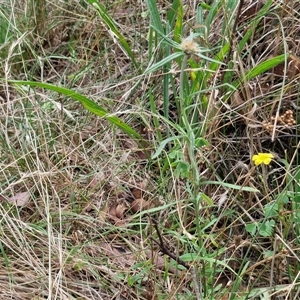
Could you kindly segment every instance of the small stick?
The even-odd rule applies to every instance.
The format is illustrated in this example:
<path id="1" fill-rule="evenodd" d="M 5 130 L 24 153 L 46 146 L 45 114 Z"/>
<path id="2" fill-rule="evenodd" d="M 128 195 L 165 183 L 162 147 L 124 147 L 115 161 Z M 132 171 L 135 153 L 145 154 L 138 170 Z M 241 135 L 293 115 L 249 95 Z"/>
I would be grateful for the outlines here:
<path id="1" fill-rule="evenodd" d="M 158 228 L 158 224 L 156 220 L 155 220 L 148 214 L 149 219 L 156 231 L 158 236 L 159 242 L 154 239 L 155 238 L 150 237 L 151 240 L 158 245 L 162 253 L 166 255 L 174 260 L 179 264 L 183 266 L 188 270 L 190 270 L 192 274 L 192 277 L 195 287 L 196 300 L 202 300 L 202 297 L 200 291 L 200 285 L 198 282 L 194 266 L 190 266 L 173 253 L 166 247 L 160 232 Z"/>

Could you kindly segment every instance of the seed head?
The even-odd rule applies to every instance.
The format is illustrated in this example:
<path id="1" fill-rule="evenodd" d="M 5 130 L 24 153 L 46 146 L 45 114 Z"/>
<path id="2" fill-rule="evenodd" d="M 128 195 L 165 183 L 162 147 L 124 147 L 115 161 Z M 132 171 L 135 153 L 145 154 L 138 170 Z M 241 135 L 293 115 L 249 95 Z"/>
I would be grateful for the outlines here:
<path id="1" fill-rule="evenodd" d="M 180 45 L 182 50 L 187 54 L 191 54 L 196 53 L 200 51 L 200 49 L 197 43 L 193 40 L 189 38 L 185 38 L 187 39 L 182 40 L 181 45 Z"/>

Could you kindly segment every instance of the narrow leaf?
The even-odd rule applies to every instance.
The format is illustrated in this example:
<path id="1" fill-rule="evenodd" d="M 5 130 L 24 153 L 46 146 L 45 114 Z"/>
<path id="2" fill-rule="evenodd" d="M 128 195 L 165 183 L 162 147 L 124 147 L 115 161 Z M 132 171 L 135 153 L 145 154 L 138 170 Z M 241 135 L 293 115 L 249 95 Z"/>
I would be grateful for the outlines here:
<path id="1" fill-rule="evenodd" d="M 164 31 L 164 29 L 161 20 L 158 8 L 155 0 L 146 0 L 146 1 L 149 11 L 152 23 L 153 23 L 154 27 L 156 27 L 159 31 L 163 33 Z"/>
<path id="2" fill-rule="evenodd" d="M 228 183 L 216 181 L 203 181 L 205 182 L 201 182 L 200 185 L 207 185 L 211 184 L 225 186 L 223 187 L 230 188 L 242 191 L 254 192 L 258 192 L 260 191 L 252 187 L 245 186 L 241 186 Z"/>
<path id="3" fill-rule="evenodd" d="M 95 0 L 88 0 L 90 4 L 94 6 L 97 10 L 101 18 L 104 23 L 112 32 L 118 39 L 119 40 L 122 47 L 133 63 L 136 68 L 138 68 L 138 64 L 135 59 L 135 57 L 132 51 L 130 46 L 127 42 L 125 38 L 120 32 L 116 24 L 112 18 L 109 15 L 104 6 L 97 1 Z"/>
<path id="4" fill-rule="evenodd" d="M 170 141 L 176 140 L 181 138 L 181 136 L 174 136 L 169 138 L 168 138 L 161 142 L 158 148 L 154 154 L 153 153 L 152 159 L 154 159 L 158 157 L 161 153 L 165 147 L 167 143 L 172 142 Z"/>
<path id="5" fill-rule="evenodd" d="M 20 85 L 18 86 L 25 85 L 35 87 L 39 87 L 54 91 L 69 97 L 80 102 L 87 110 L 105 119 L 118 127 L 123 131 L 130 136 L 135 138 L 142 139 L 140 135 L 133 129 L 128 125 L 118 118 L 119 117 L 112 116 L 104 109 L 96 103 L 90 99 L 78 93 L 66 88 L 56 86 L 51 84 L 31 81 L 22 81 L 12 80 L 8 82 L 13 84 Z"/>
<path id="6" fill-rule="evenodd" d="M 145 71 L 145 75 L 153 72 L 154 71 L 155 71 L 169 62 L 184 55 L 184 53 L 182 52 L 176 52 L 170 55 L 158 62 L 151 66 Z"/>

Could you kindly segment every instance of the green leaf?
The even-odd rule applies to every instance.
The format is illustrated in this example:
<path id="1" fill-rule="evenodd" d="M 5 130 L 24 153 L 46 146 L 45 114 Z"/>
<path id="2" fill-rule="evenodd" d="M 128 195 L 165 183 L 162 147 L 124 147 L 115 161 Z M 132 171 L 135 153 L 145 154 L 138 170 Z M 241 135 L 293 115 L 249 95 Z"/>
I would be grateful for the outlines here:
<path id="1" fill-rule="evenodd" d="M 181 138 L 181 136 L 174 136 L 169 138 L 168 138 L 161 142 L 158 148 L 154 154 L 153 153 L 152 159 L 154 159 L 158 157 L 161 153 L 167 144 L 168 143 L 170 142 Z"/>
<path id="2" fill-rule="evenodd" d="M 273 2 L 272 0 L 268 0 L 265 4 L 255 15 L 250 24 L 249 24 L 247 32 L 245 33 L 238 45 L 239 53 L 241 53 L 247 42 L 253 35 L 253 32 L 260 30 L 258 27 L 258 25 L 265 16 L 270 10 L 270 6 L 274 3 Z"/>
<path id="3" fill-rule="evenodd" d="M 224 186 L 225 187 L 234 189 L 242 191 L 254 192 L 258 192 L 260 191 L 252 187 L 242 186 L 232 184 L 223 182 L 215 181 L 203 181 L 205 182 L 201 182 L 200 185 L 206 185 L 211 184 Z"/>
<path id="4" fill-rule="evenodd" d="M 146 0 L 146 1 L 149 11 L 152 23 L 156 29 L 157 28 L 160 32 L 162 32 L 163 34 L 164 30 L 160 17 L 160 13 L 159 13 L 157 5 L 155 0 Z"/>
<path id="5" fill-rule="evenodd" d="M 103 5 L 101 4 L 96 0 L 88 0 L 90 4 L 94 6 L 97 10 L 101 18 L 104 23 L 112 32 L 118 39 L 119 40 L 122 47 L 133 63 L 136 68 L 140 67 L 139 66 L 135 59 L 135 57 L 130 47 L 125 38 L 120 32 L 116 24 L 112 18 L 111 18 Z"/>
<path id="6" fill-rule="evenodd" d="M 203 257 L 196 253 L 186 253 L 182 255 L 181 254 L 180 258 L 182 261 L 187 262 L 191 262 L 202 261 L 210 263 L 212 265 L 219 265 L 224 267 L 231 271 L 232 273 L 237 275 L 236 273 L 225 261 L 219 260 L 213 257 Z"/>
<path id="7" fill-rule="evenodd" d="M 39 87 L 54 91 L 69 97 L 80 102 L 87 110 L 105 119 L 111 123 L 118 127 L 124 132 L 131 137 L 134 137 L 142 141 L 142 137 L 132 128 L 117 117 L 110 115 L 106 110 L 90 99 L 78 93 L 66 88 L 46 83 L 30 81 L 10 80 L 9 83 L 15 84 L 20 86 L 24 85 L 26 86 Z"/>
<path id="8" fill-rule="evenodd" d="M 202 193 L 201 195 L 201 199 L 207 203 L 208 205 L 213 206 L 214 204 L 213 200 L 205 194 Z"/>
<path id="9" fill-rule="evenodd" d="M 270 237 L 272 235 L 274 226 L 275 226 L 275 222 L 272 218 L 272 220 L 268 220 L 259 227 L 259 234 L 265 237 Z"/>
<path id="10" fill-rule="evenodd" d="M 170 23 L 171 16 L 172 16 L 172 22 L 173 20 L 173 16 L 177 18 L 176 19 L 174 30 L 174 40 L 178 43 L 180 43 L 182 34 L 183 26 L 183 14 L 184 16 L 182 1 L 180 0 L 177 1 L 174 1 L 172 7 L 171 12 L 174 12 L 174 15 L 170 15 L 169 20 Z M 176 15 L 175 14 L 176 11 Z"/>
<path id="11" fill-rule="evenodd" d="M 170 38 L 165 34 L 158 29 L 154 26 L 151 26 L 151 28 L 153 28 L 159 36 L 161 36 L 164 42 L 166 42 L 171 46 L 172 46 L 176 49 L 182 51 L 181 49 L 181 45 L 182 44 L 178 43 Z"/>
<path id="12" fill-rule="evenodd" d="M 269 59 L 259 64 L 247 72 L 246 72 L 244 80 L 243 78 L 241 78 L 233 83 L 233 85 L 236 89 L 242 82 L 247 81 L 257 76 L 262 74 L 267 71 L 275 67 L 280 64 L 285 62 L 285 60 L 290 56 L 287 54 L 283 54 Z"/>
<path id="13" fill-rule="evenodd" d="M 217 54 L 216 56 L 215 54 L 215 58 L 214 61 L 216 62 L 213 62 L 210 64 L 209 69 L 212 71 L 216 71 L 220 64 L 219 65 L 219 61 L 225 60 L 224 59 L 230 48 L 230 44 L 228 43 L 226 43 Z M 206 72 L 206 76 L 207 80 L 212 76 L 213 72 Z"/>
<path id="14" fill-rule="evenodd" d="M 289 55 L 287 54 L 283 54 L 269 59 L 263 62 L 256 66 L 252 69 L 246 73 L 246 80 L 249 80 L 275 67 L 280 64 L 285 62 Z"/>
<path id="15" fill-rule="evenodd" d="M 207 56 L 205 56 L 200 53 L 195 53 L 195 55 L 196 55 L 204 60 L 210 61 L 211 62 L 215 64 L 216 65 L 224 65 L 224 63 L 218 60 L 212 59 Z M 205 52 L 207 52 L 206 50 Z"/>
<path id="16" fill-rule="evenodd" d="M 294 222 L 296 223 L 300 223 L 300 211 L 296 211 L 298 212 L 294 213 Z"/>
<path id="17" fill-rule="evenodd" d="M 177 164 L 176 168 L 174 172 L 174 175 L 179 178 L 188 178 L 188 176 L 190 172 L 190 164 L 184 161 L 179 161 Z"/>
<path id="18" fill-rule="evenodd" d="M 270 218 L 279 216 L 278 215 L 279 207 L 278 203 L 269 203 L 264 206 L 264 214 L 265 218 Z"/>
<path id="19" fill-rule="evenodd" d="M 195 141 L 195 147 L 199 148 L 204 146 L 208 146 L 209 144 L 207 140 L 201 137 L 202 138 L 196 138 Z"/>
<path id="20" fill-rule="evenodd" d="M 150 68 L 145 71 L 145 75 L 153 72 L 154 71 L 155 71 L 169 62 L 175 59 L 184 55 L 184 52 L 176 52 L 172 54 L 171 54 L 165 58 L 151 66 Z"/>
<path id="21" fill-rule="evenodd" d="M 211 8 L 211 6 L 203 2 L 200 2 L 201 9 L 202 8 L 206 10 L 210 10 Z"/>
<path id="22" fill-rule="evenodd" d="M 296 195 L 300 195 L 300 169 L 298 166 L 296 169 L 295 177 L 294 175 L 295 184 L 295 188 L 294 188 Z"/>
<path id="23" fill-rule="evenodd" d="M 247 232 L 248 232 L 253 236 L 254 236 L 257 230 L 257 224 L 255 223 L 249 223 L 251 224 L 247 224 L 245 228 Z"/>

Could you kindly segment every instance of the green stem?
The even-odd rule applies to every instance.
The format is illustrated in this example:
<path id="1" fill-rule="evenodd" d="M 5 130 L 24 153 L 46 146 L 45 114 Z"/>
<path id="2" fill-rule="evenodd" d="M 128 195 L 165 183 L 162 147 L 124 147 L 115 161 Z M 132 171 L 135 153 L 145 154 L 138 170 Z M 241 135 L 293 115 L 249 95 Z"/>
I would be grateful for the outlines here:
<path id="1" fill-rule="evenodd" d="M 180 90 L 179 94 L 180 98 L 180 110 L 179 114 L 180 120 L 186 130 L 187 134 L 185 142 L 185 145 L 188 149 L 188 158 L 190 166 L 191 174 L 189 179 L 191 183 L 191 197 L 194 205 L 195 213 L 195 219 L 197 231 L 198 241 L 199 248 L 202 250 L 204 246 L 202 240 L 202 232 L 200 224 L 200 217 L 199 213 L 200 209 L 201 193 L 199 192 L 200 186 L 200 178 L 197 165 L 194 154 L 195 148 L 195 136 L 190 123 L 186 114 L 186 101 L 187 91 L 186 91 L 188 83 L 185 72 L 187 65 L 187 60 L 188 56 L 185 54 L 182 61 L 180 77 Z M 202 276 L 202 280 L 201 285 L 203 287 L 204 297 L 206 296 L 205 268 L 205 264 L 203 264 L 201 272 Z"/>

